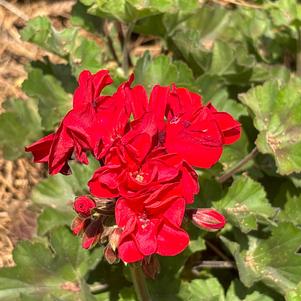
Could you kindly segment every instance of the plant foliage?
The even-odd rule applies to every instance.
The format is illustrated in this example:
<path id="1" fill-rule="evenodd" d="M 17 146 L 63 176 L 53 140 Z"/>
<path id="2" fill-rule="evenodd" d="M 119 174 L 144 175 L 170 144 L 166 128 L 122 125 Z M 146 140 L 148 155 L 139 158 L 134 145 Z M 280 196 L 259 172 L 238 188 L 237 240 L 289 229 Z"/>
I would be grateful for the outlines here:
<path id="1" fill-rule="evenodd" d="M 160 258 L 161 271 L 156 280 L 147 280 L 154 300 L 190 301 L 266 301 L 277 300 L 301 301 L 301 181 L 301 99 L 300 60 L 301 4 L 296 0 L 254 1 L 249 5 L 222 5 L 193 0 L 153 0 L 149 1 L 131 0 L 80 0 L 73 6 L 71 22 L 66 29 L 58 30 L 46 16 L 29 20 L 20 33 L 23 40 L 35 44 L 60 58 L 63 64 L 55 64 L 45 57 L 42 62 L 33 62 L 27 67 L 28 75 L 22 86 L 29 99 L 10 99 L 5 102 L 4 111 L 0 116 L 0 147 L 6 159 L 13 160 L 25 155 L 24 147 L 55 128 L 72 105 L 71 93 L 76 85 L 75 79 L 84 68 L 93 72 L 108 68 L 118 84 L 128 77 L 128 69 L 135 74 L 135 84 L 143 84 L 149 92 L 155 84 L 167 85 L 175 84 L 201 94 L 203 103 L 211 102 L 217 109 L 229 112 L 241 122 L 243 134 L 237 143 L 226 148 L 220 161 L 211 170 L 198 170 L 201 191 L 195 202 L 203 207 L 215 207 L 226 216 L 228 223 L 220 234 L 208 234 L 189 225 L 184 225 L 192 238 L 189 249 L 176 257 Z M 89 167 L 72 163 L 72 175 L 67 177 L 59 175 L 43 179 L 33 188 L 31 197 L 35 210 L 39 211 L 37 234 L 33 241 L 20 241 L 14 251 L 15 267 L 0 269 L 0 301 L 63 301 L 67 300 L 90 301 L 125 301 L 136 300 L 133 284 L 123 263 L 110 265 L 102 261 L 103 250 L 98 246 L 91 252 L 81 248 L 80 240 L 67 229 L 73 219 L 72 202 L 75 197 L 88 192 L 86 184 L 99 162 L 90 160 Z M 138 57 L 133 55 L 134 45 L 145 38 L 160 51 L 160 56 L 148 51 Z M 248 160 L 244 161 L 255 147 L 257 151 Z M 106 88 L 105 93 L 110 94 L 111 90 Z"/>

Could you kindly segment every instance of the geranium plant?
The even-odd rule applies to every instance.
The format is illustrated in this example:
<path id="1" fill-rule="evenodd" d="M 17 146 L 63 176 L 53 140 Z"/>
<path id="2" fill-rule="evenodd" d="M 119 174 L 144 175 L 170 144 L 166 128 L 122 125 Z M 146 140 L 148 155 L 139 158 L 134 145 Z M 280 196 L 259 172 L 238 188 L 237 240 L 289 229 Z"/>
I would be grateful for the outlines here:
<path id="1" fill-rule="evenodd" d="M 11 161 L 22 156 L 45 167 L 42 180 L 32 188 L 29 210 L 35 213 L 37 224 L 33 239 L 16 243 L 13 256 L 15 267 L 0 268 L 0 301 L 130 301 L 137 300 L 170 301 L 299 301 L 301 297 L 301 176 L 301 62 L 300 5 L 297 0 L 261 1 L 137 0 L 80 0 L 75 3 L 69 16 L 54 21 L 46 17 L 37 17 L 17 26 L 22 39 L 43 49 L 46 57 L 26 65 L 27 77 L 22 84 L 24 99 L 10 99 L 5 102 L 0 118 L 0 144 L 4 158 Z"/>
<path id="2" fill-rule="evenodd" d="M 89 164 L 88 151 L 99 161 L 100 165 L 89 181 L 90 196 L 78 196 L 74 202 L 74 209 L 78 215 L 72 223 L 72 229 L 75 235 L 82 235 L 82 247 L 87 249 L 99 243 L 105 246 L 104 255 L 109 263 L 113 263 L 119 258 L 125 263 L 139 263 L 135 268 L 142 266 L 147 271 L 153 255 L 174 256 L 182 252 L 189 245 L 189 234 L 181 227 L 185 213 L 197 226 L 213 231 L 223 228 L 225 224 L 225 218 L 214 209 L 186 209 L 187 205 L 193 204 L 194 197 L 199 191 L 198 175 L 193 168 L 209 168 L 216 163 L 221 156 L 224 144 L 232 144 L 240 138 L 240 123 L 226 112 L 218 112 L 212 104 L 202 105 L 201 96 L 184 88 L 178 88 L 174 85 L 165 87 L 157 85 L 152 89 L 149 99 L 143 85 L 131 86 L 135 76 L 130 76 L 129 80 L 121 84 L 113 95 L 101 95 L 103 88 L 113 82 L 106 69 L 93 74 L 86 70 L 79 75 L 78 85 L 73 98 L 73 107 L 62 120 L 57 130 L 27 147 L 26 151 L 33 153 L 35 162 L 47 163 L 50 174 L 62 173 L 67 176 L 71 171 L 68 163 L 72 158 L 83 164 Z M 137 292 L 137 297 L 145 294 L 146 288 L 139 285 L 135 287 L 145 292 Z M 134 282 L 141 282 L 140 278 L 133 273 Z M 153 276 L 159 271 L 153 271 Z"/>

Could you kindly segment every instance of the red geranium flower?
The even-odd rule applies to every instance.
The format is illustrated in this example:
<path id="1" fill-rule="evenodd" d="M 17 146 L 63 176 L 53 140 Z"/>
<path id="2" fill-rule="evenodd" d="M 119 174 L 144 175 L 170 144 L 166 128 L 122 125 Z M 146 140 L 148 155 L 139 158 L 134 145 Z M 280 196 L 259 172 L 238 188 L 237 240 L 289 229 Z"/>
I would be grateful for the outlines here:
<path id="1" fill-rule="evenodd" d="M 174 84 L 171 89 L 170 87 L 155 86 L 151 93 L 149 103 L 144 93 L 140 92 L 141 98 L 131 97 L 132 109 L 135 118 L 140 118 L 146 112 L 151 112 L 155 116 L 156 126 L 158 134 L 158 142 L 166 147 L 168 152 L 178 154 L 191 165 L 202 168 L 208 168 L 215 164 L 221 156 L 224 144 L 231 144 L 238 140 L 240 136 L 240 124 L 227 113 L 223 112 L 219 112 L 210 104 L 203 106 L 201 100 L 201 96 L 184 88 L 177 88 Z"/>
<path id="2" fill-rule="evenodd" d="M 166 200 L 162 200 L 165 205 L 157 207 L 158 200 L 153 202 L 149 200 L 137 202 L 127 200 L 121 197 L 117 202 L 115 212 L 116 221 L 118 226 L 123 228 L 119 243 L 118 252 L 120 258 L 125 262 L 133 262 L 141 260 L 146 256 L 153 254 L 158 254 L 164 256 L 173 256 L 178 254 L 186 248 L 189 242 L 189 236 L 184 230 L 180 228 L 185 210 L 185 200 L 181 198 Z M 164 195 L 159 196 L 164 198 Z"/>
<path id="3" fill-rule="evenodd" d="M 92 194 L 101 198 L 111 198 L 104 200 L 98 199 L 94 200 L 86 196 L 78 197 L 74 203 L 74 209 L 77 215 L 72 224 L 72 230 L 76 235 L 83 234 L 82 246 L 88 249 L 98 242 L 105 245 L 105 256 L 111 264 L 119 257 L 125 262 L 136 262 L 154 254 L 165 256 L 173 256 L 184 250 L 189 242 L 189 236 L 181 227 L 186 205 L 193 203 L 194 196 L 199 190 L 198 177 L 192 166 L 208 168 L 217 162 L 221 155 L 224 145 L 234 143 L 240 136 L 240 124 L 227 113 L 218 111 L 210 104 L 202 105 L 201 96 L 184 88 L 154 86 L 149 99 L 143 86 L 131 87 L 134 77 L 120 85 L 116 92 L 110 96 L 99 95 L 103 88 L 113 82 L 106 69 L 93 74 L 84 70 L 79 77 L 79 86 L 74 93 L 72 110 L 68 112 L 55 132 L 30 145 L 26 150 L 33 153 L 35 162 L 47 162 L 50 174 L 62 173 L 70 174 L 68 162 L 73 157 L 81 163 L 88 164 L 87 152 L 90 152 L 101 164 L 88 184 Z M 210 231 L 221 229 L 225 224 L 225 218 L 219 213 L 211 209 L 187 209 L 187 214 L 197 226 Z M 114 213 L 117 226 L 111 224 Z"/>

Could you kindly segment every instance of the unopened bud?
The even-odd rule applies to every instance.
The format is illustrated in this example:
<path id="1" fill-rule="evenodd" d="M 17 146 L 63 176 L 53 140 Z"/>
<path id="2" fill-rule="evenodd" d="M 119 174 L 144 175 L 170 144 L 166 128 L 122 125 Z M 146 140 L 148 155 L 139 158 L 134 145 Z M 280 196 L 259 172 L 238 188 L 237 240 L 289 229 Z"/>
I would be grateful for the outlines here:
<path id="1" fill-rule="evenodd" d="M 156 275 L 160 273 L 160 264 L 158 259 L 156 255 L 153 255 L 145 257 L 144 258 L 142 262 L 142 267 L 144 274 L 148 277 L 152 279 L 155 279 Z"/>
<path id="2" fill-rule="evenodd" d="M 71 227 L 71 229 L 75 235 L 76 235 L 80 234 L 83 231 L 85 223 L 85 220 L 79 217 L 75 217 L 72 222 Z"/>
<path id="3" fill-rule="evenodd" d="M 109 237 L 109 242 L 111 246 L 114 251 L 118 248 L 120 237 L 122 233 L 122 229 L 120 228 L 115 228 L 112 232 Z"/>
<path id="4" fill-rule="evenodd" d="M 107 260 L 109 264 L 112 264 L 116 262 L 117 258 L 117 257 L 114 251 L 110 245 L 109 243 L 104 249 L 104 256 L 106 260 Z"/>
<path id="5" fill-rule="evenodd" d="M 82 247 L 86 249 L 88 249 L 90 248 L 97 243 L 98 243 L 100 237 L 103 230 L 103 227 L 101 219 L 97 220 L 91 220 L 88 226 L 85 228 L 83 237 L 82 242 Z"/>
<path id="6" fill-rule="evenodd" d="M 92 208 L 93 210 L 96 206 L 95 202 L 93 200 L 86 196 L 81 196 L 77 198 L 76 198 L 73 205 L 74 209 L 77 213 L 83 217 L 89 217 L 91 214 Z"/>
<path id="7" fill-rule="evenodd" d="M 213 209 L 198 209 L 194 210 L 191 216 L 192 222 L 198 227 L 205 230 L 210 231 L 216 231 L 223 228 L 226 224 L 226 220 L 224 216 L 215 210 Z"/>

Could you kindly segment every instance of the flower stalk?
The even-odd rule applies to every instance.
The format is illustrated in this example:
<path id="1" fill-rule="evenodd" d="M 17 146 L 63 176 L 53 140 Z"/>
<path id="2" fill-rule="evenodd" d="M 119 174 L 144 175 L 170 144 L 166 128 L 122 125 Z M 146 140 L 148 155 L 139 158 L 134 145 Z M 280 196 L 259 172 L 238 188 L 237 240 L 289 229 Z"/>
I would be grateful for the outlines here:
<path id="1" fill-rule="evenodd" d="M 138 263 L 132 263 L 134 264 L 129 264 L 130 272 L 131 270 L 131 275 L 135 290 L 137 297 L 138 300 L 141 301 L 152 301 L 151 297 L 148 290 L 145 279 L 145 277 L 140 264 Z"/>

